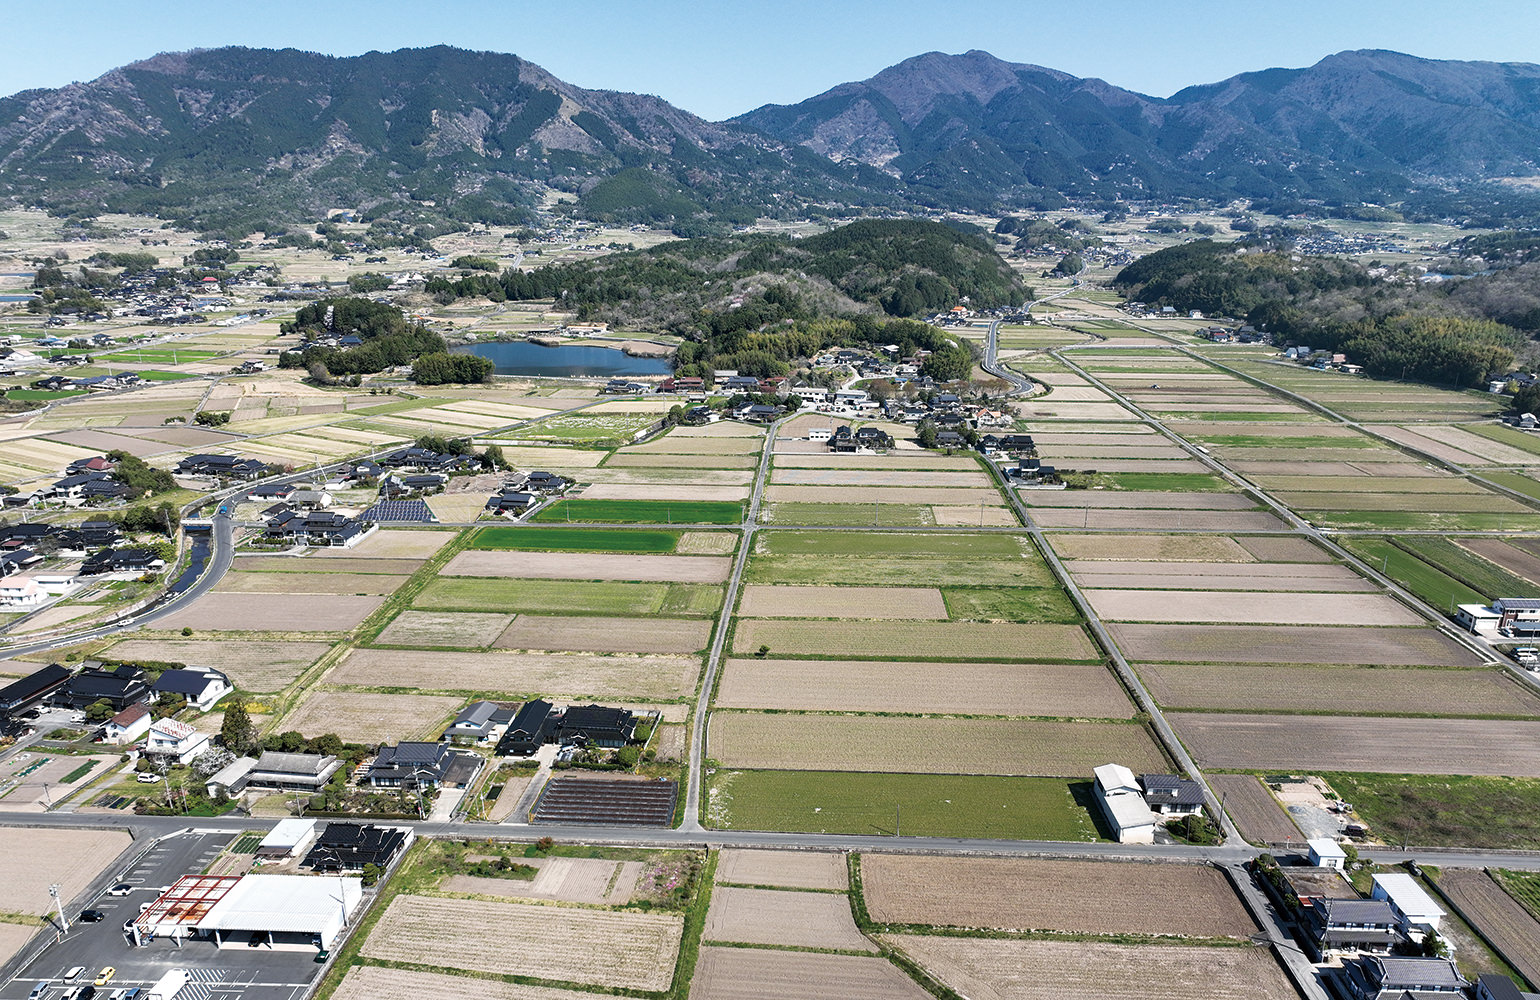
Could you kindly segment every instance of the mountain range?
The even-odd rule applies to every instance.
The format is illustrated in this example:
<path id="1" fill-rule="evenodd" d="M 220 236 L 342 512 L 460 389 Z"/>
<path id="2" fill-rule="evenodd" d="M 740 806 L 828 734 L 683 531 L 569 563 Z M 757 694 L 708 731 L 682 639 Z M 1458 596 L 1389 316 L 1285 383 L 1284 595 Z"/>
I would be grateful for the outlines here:
<path id="1" fill-rule="evenodd" d="M 1383 51 L 1344 51 L 1305 69 L 1266 69 L 1157 98 L 1043 67 L 1005 62 L 983 52 L 921 55 L 791 106 L 768 105 L 726 122 L 708 122 L 655 97 L 579 88 L 516 56 L 437 47 L 341 58 L 291 50 L 224 48 L 161 55 L 111 71 L 94 81 L 0 98 L 0 195 L 62 213 L 150 211 L 208 230 L 273 227 L 338 206 L 414 224 L 529 221 L 554 191 L 573 196 L 575 214 L 609 221 L 665 223 L 688 233 L 770 216 L 837 215 L 876 210 L 1045 208 L 1079 198 L 1095 204 L 1127 199 L 1309 200 L 1330 205 L 1397 205 L 1423 195 L 1540 173 L 1540 65 L 1436 61 Z"/>

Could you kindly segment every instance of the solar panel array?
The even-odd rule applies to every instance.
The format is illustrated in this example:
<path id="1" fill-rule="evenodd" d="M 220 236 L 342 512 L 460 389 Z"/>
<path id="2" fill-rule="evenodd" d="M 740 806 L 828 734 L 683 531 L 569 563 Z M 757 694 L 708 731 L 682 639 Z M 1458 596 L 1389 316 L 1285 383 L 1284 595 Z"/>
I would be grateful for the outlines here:
<path id="1" fill-rule="evenodd" d="M 532 821 L 537 824 L 563 824 L 664 827 L 671 825 L 677 797 L 677 783 L 671 780 L 645 781 L 559 777 L 551 780 L 540 797 Z"/>
<path id="2" fill-rule="evenodd" d="M 377 523 L 400 522 L 435 523 L 436 518 L 424 500 L 381 500 L 367 510 L 361 515 L 363 519 Z"/>

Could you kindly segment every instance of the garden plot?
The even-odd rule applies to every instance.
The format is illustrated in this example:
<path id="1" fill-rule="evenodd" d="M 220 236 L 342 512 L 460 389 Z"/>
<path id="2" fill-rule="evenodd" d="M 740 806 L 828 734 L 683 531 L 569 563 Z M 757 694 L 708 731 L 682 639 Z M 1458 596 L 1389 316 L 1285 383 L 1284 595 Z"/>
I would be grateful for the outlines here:
<path id="1" fill-rule="evenodd" d="M 940 589 L 905 587 L 838 587 L 749 585 L 745 588 L 737 613 L 746 618 L 837 618 L 905 620 L 918 619 L 946 620 L 949 616 Z"/>
<path id="2" fill-rule="evenodd" d="M 1459 774 L 1540 778 L 1540 722 L 1447 719 L 1166 713 L 1200 768 L 1317 773 L 1322 770 L 1395 774 Z"/>
<path id="3" fill-rule="evenodd" d="M 1284 527 L 1283 522 L 1273 514 L 1265 511 L 1161 510 L 1136 510 L 1036 507 L 1031 512 L 1031 519 L 1042 527 L 1057 528 L 1248 531 L 1275 531 Z"/>
<path id="4" fill-rule="evenodd" d="M 1225 876 L 1212 866 L 1193 864 L 867 854 L 861 857 L 861 876 L 867 908 L 872 920 L 880 923 L 1002 929 L 1028 929 L 1085 934 L 1139 934 L 1200 938 L 1247 938 L 1258 929 Z"/>
<path id="5" fill-rule="evenodd" d="M 325 643 L 303 642 L 259 642 L 217 641 L 189 639 L 165 640 L 128 639 L 116 643 L 101 652 L 117 659 L 177 663 L 193 666 L 213 666 L 229 675 L 236 687 L 253 692 L 274 692 L 284 689 L 331 647 Z"/>
<path id="6" fill-rule="evenodd" d="M 790 850 L 723 849 L 720 853 L 715 877 L 716 885 L 735 884 L 750 886 L 774 886 L 783 888 L 845 890 L 849 884 L 845 856 L 839 853 Z"/>
<path id="7" fill-rule="evenodd" d="M 1343 665 L 1239 664 L 1136 664 L 1136 668 L 1156 702 L 1164 707 L 1243 711 L 1335 712 L 1348 703 L 1369 714 L 1498 716 L 1540 716 L 1540 699 L 1499 671 L 1482 669 L 1428 669 Z"/>
<path id="8" fill-rule="evenodd" d="M 1330 628 L 1278 625 L 1262 626 L 1140 624 L 1116 623 L 1107 626 L 1114 640 L 1130 660 L 1181 662 L 1307 663 L 1311 664 L 1370 663 L 1404 666 L 1477 666 L 1481 663 L 1468 649 L 1432 628 Z"/>
<path id="9" fill-rule="evenodd" d="M 1060 491 L 1039 491 L 1023 490 L 1020 494 L 1023 503 L 1033 507 L 1163 509 L 1208 510 L 1250 510 L 1256 506 L 1254 501 L 1242 495 L 1230 493 L 1190 493 L 1147 491 L 1131 491 L 1127 492 L 1070 490 Z"/>
<path id="10" fill-rule="evenodd" d="M 753 948 L 701 947 L 688 1000 L 871 1000 L 930 1000 L 930 995 L 886 959 Z"/>
<path id="11" fill-rule="evenodd" d="M 1015 658 L 1019 651 L 1028 651 L 1041 660 L 1099 661 L 1097 650 L 1079 626 L 1055 624 L 986 624 L 966 622 L 907 622 L 897 623 L 848 621 L 747 620 L 739 623 L 734 638 L 733 651 L 743 654 L 756 652 L 762 644 L 776 655 L 845 658 L 877 657 L 882 658 L 982 659 Z"/>
<path id="12" fill-rule="evenodd" d="M 675 555 L 646 555 L 500 550 L 469 550 L 457 554 L 441 571 L 442 576 L 469 576 L 578 580 L 658 581 L 716 584 L 725 582 L 731 567 L 731 559 L 723 557 Z"/>
<path id="13" fill-rule="evenodd" d="M 691 653 L 701 651 L 710 640 L 711 621 L 657 618 L 650 619 L 519 615 L 494 645 L 506 649 L 626 653 Z"/>
<path id="14" fill-rule="evenodd" d="M 1064 533 L 1051 536 L 1050 541 L 1054 550 L 1064 559 L 1081 561 L 1104 560 L 1151 560 L 1166 563 L 1216 562 L 1254 563 L 1257 559 L 1235 539 L 1221 536 L 1092 534 L 1082 535 Z"/>
<path id="15" fill-rule="evenodd" d="M 408 610 L 398 615 L 383 631 L 376 640 L 377 644 L 412 647 L 488 647 L 507 629 L 514 617 L 510 614 L 457 613 Z"/>
<path id="16" fill-rule="evenodd" d="M 384 601 L 381 596 L 345 596 L 337 595 L 216 593 L 202 596 L 190 606 L 158 622 L 160 629 L 175 630 L 187 627 L 197 630 L 222 631 L 327 632 L 346 632 L 356 627 Z"/>
<path id="17" fill-rule="evenodd" d="M 344 595 L 389 595 L 409 578 L 404 575 L 371 574 L 319 573 L 288 574 L 265 572 L 231 572 L 222 577 L 214 591 L 220 593 Z"/>
<path id="18" fill-rule="evenodd" d="M 433 740 L 439 735 L 450 718 L 464 703 L 459 697 L 392 694 L 376 694 L 353 691 L 313 690 L 273 728 L 274 732 L 298 731 L 311 737 L 334 733 L 349 741 L 372 744 L 393 743 L 402 740 Z"/>
<path id="19" fill-rule="evenodd" d="M 356 649 L 326 676 L 326 683 L 333 685 L 502 694 L 517 697 L 541 695 L 571 698 L 613 699 L 625 697 L 664 702 L 675 701 L 692 693 L 702 665 L 698 657 L 529 653 L 455 653 L 373 649 Z"/>
<path id="20" fill-rule="evenodd" d="M 855 486 L 966 487 L 991 487 L 991 481 L 984 472 L 911 470 L 883 470 L 863 468 L 777 468 L 771 474 L 771 483 L 778 485 Z"/>
<path id="21" fill-rule="evenodd" d="M 1130 945 L 1094 942 L 897 935 L 884 938 L 958 995 L 995 1000 L 1297 1000 L 1299 994 L 1275 958 L 1261 947 Z"/>
<path id="22" fill-rule="evenodd" d="M 857 504 L 952 505 L 999 505 L 1004 501 L 997 489 L 991 488 L 804 486 L 771 485 L 765 488 L 764 497 L 769 502 Z"/>
<path id="23" fill-rule="evenodd" d="M 362 954 L 370 957 L 503 975 L 517 975 L 550 981 L 655 991 L 667 990 L 672 980 L 683 926 L 682 917 L 670 914 L 584 909 L 529 904 L 445 899 L 405 895 L 395 898 L 363 944 Z M 520 941 L 519 947 L 509 947 L 509 941 Z"/>
<path id="24" fill-rule="evenodd" d="M 1090 774 L 1100 763 L 1115 759 L 1138 771 L 1163 772 L 1169 765 L 1143 726 L 1123 722 L 1079 723 L 1037 720 L 933 718 L 720 712 L 713 714 L 710 725 L 710 753 L 726 767 L 771 770 L 1020 775 L 1076 777 Z"/>
<path id="25" fill-rule="evenodd" d="M 443 531 L 400 529 L 380 529 L 351 549 L 328 549 L 316 553 L 312 558 L 329 559 L 346 558 L 353 559 L 362 558 L 427 559 L 455 537 L 454 531 Z"/>
<path id="26" fill-rule="evenodd" d="M 1221 796 L 1227 812 L 1234 821 L 1243 837 L 1254 843 L 1269 844 L 1281 844 L 1300 839 L 1300 832 L 1285 810 L 1259 778 L 1248 774 L 1208 774 L 1206 779 L 1214 793 Z"/>
<path id="27" fill-rule="evenodd" d="M 1179 590 L 1087 590 L 1084 595 L 1101 618 L 1117 621 L 1190 622 L 1225 624 L 1266 623 L 1286 624 L 1304 619 L 1324 626 L 1339 625 L 1392 626 L 1423 624 L 1423 619 L 1398 602 L 1383 594 L 1353 594 L 1291 593 L 1286 598 L 1271 592 Z"/>
<path id="28" fill-rule="evenodd" d="M 927 712 L 939 714 L 1024 716 L 1076 718 L 1131 718 L 1134 708 L 1119 684 L 1103 666 L 1086 664 L 907 662 L 899 660 L 867 661 L 793 660 L 748 658 L 727 660 L 713 704 L 721 707 L 778 710 L 869 712 Z"/>
<path id="29" fill-rule="evenodd" d="M 44 915 L 55 909 L 48 889 L 51 884 L 59 885 L 61 898 L 67 905 L 109 867 L 120 854 L 131 846 L 132 840 L 126 832 L 113 830 L 54 829 L 10 827 L 4 829 L 5 850 L 0 851 L 0 886 L 5 892 L 5 909 L 14 913 Z M 29 929 L 29 936 L 39 928 Z"/>
<path id="30" fill-rule="evenodd" d="M 1450 867 L 1443 870 L 1436 879 L 1438 888 L 1449 897 L 1460 913 L 1521 975 L 1532 983 L 1540 982 L 1540 923 L 1483 870 Z"/>

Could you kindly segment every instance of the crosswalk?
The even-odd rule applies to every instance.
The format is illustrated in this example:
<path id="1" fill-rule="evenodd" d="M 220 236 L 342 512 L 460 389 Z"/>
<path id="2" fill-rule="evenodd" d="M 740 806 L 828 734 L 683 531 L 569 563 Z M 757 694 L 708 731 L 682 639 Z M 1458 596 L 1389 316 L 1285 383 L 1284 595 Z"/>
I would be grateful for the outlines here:
<path id="1" fill-rule="evenodd" d="M 177 994 L 177 1000 L 209 1000 L 216 987 L 224 983 L 230 975 L 229 970 L 219 969 L 204 969 L 190 968 L 186 970 L 190 980 Z"/>

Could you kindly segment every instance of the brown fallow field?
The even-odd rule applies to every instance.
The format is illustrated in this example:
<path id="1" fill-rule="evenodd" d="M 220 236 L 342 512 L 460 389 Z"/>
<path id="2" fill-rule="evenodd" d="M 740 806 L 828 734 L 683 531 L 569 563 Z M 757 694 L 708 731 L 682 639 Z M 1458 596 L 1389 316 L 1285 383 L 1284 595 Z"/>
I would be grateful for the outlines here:
<path id="1" fill-rule="evenodd" d="M 345 632 L 356 627 L 383 602 L 383 597 L 297 594 L 278 594 L 210 593 L 198 599 L 189 607 L 157 622 L 159 629 L 174 631 L 186 627 L 201 631 Z"/>
<path id="2" fill-rule="evenodd" d="M 129 639 L 115 644 L 105 651 L 112 657 L 127 660 L 145 660 L 203 666 L 217 665 L 239 688 L 255 692 L 272 692 L 281 690 L 296 679 L 305 668 L 320 658 L 331 647 L 326 643 L 302 642 L 251 642 L 186 639 L 170 640 Z"/>
<path id="3" fill-rule="evenodd" d="M 233 572 L 225 575 L 214 589 L 220 593 L 346 595 L 360 594 L 371 595 L 387 595 L 393 593 L 408 577 L 400 575 L 373 574 L 319 573 L 285 574 L 266 572 Z"/>
<path id="4" fill-rule="evenodd" d="M 5 910 L 17 914 L 42 915 L 52 910 L 54 905 L 48 891 L 50 884 L 58 884 L 66 907 L 80 893 L 132 843 L 127 832 L 112 830 L 51 829 L 6 827 L 0 834 L 4 847 L 0 852 L 0 887 L 5 893 Z M 39 928 L 29 928 L 29 936 Z"/>
<path id="5" fill-rule="evenodd" d="M 1282 968 L 1264 947 L 1129 945 L 1094 942 L 893 935 L 883 938 L 960 996 L 1000 1000 L 1297 1000 L 1299 995 Z"/>
<path id="6" fill-rule="evenodd" d="M 1025 490 L 1020 492 L 1023 502 L 1031 507 L 1076 508 L 1107 508 L 1189 510 L 1249 510 L 1256 506 L 1255 502 L 1244 496 L 1232 493 L 1128 492 L 1092 492 L 1088 491 L 1040 492 Z"/>
<path id="7" fill-rule="evenodd" d="M 1257 777 L 1247 774 L 1209 774 L 1206 779 L 1214 793 L 1222 797 L 1225 809 L 1246 839 L 1254 843 L 1271 844 L 1301 840 L 1301 833 L 1281 805 Z"/>
<path id="8" fill-rule="evenodd" d="M 516 984 L 479 977 L 475 978 L 366 965 L 351 968 L 336 991 L 332 995 L 332 1000 L 423 1000 L 427 998 L 464 996 L 471 994 L 489 1000 L 593 1000 L 595 993 Z"/>
<path id="9" fill-rule="evenodd" d="M 702 650 L 710 639 L 711 621 L 655 618 L 648 619 L 519 615 L 496 642 L 496 646 L 507 649 L 596 652 L 665 653 L 688 653 Z"/>
<path id="10" fill-rule="evenodd" d="M 1191 622 L 1226 624 L 1255 623 L 1284 623 L 1306 620 L 1325 626 L 1340 625 L 1384 626 L 1421 624 L 1424 620 L 1400 603 L 1382 594 L 1312 593 L 1291 593 L 1285 598 L 1270 592 L 1159 590 L 1085 590 L 1085 596 L 1102 619 L 1128 621 Z"/>
<path id="11" fill-rule="evenodd" d="M 702 946 L 688 1000 L 809 1000 L 814 997 L 844 1000 L 930 1000 L 930 995 L 886 959 L 753 948 Z"/>
<path id="12" fill-rule="evenodd" d="M 1078 560 L 1064 563 L 1081 587 L 1106 589 L 1141 588 L 1294 592 L 1324 591 L 1338 593 L 1376 591 L 1376 585 L 1340 565 L 1277 563 L 1197 563 L 1125 562 L 1110 560 Z"/>
<path id="13" fill-rule="evenodd" d="M 518 975 L 550 981 L 656 991 L 667 989 L 672 980 L 683 924 L 682 916 L 671 914 L 618 911 L 402 895 L 395 898 L 363 944 L 362 953 L 368 957 L 503 975 Z"/>
<path id="14" fill-rule="evenodd" d="M 861 873 L 868 913 L 878 923 L 1096 934 L 1137 934 L 1203 938 L 1246 938 L 1258 929 L 1225 876 L 1216 868 L 1195 864 L 869 854 L 861 857 Z"/>
<path id="15" fill-rule="evenodd" d="M 257 556 L 237 556 L 233 569 L 246 573 L 268 573 L 286 576 L 298 574 L 373 574 L 407 576 L 420 568 L 425 560 L 413 559 L 331 557 L 323 560 L 315 557 Z"/>
<path id="16" fill-rule="evenodd" d="M 774 886 L 787 888 L 845 890 L 848 884 L 848 875 L 845 855 L 839 853 L 790 850 L 729 849 L 720 851 L 715 878 L 717 884 L 735 884 L 753 886 Z"/>
<path id="17" fill-rule="evenodd" d="M 340 686 L 410 688 L 427 691 L 493 692 L 517 696 L 537 694 L 600 699 L 624 697 L 671 702 L 692 692 L 702 664 L 698 657 L 657 655 L 592 655 L 576 653 L 442 652 L 407 650 L 356 649 L 326 675 L 324 683 Z"/>
<path id="18" fill-rule="evenodd" d="M 1534 582 L 1540 583 L 1540 558 L 1531 552 L 1499 539 L 1467 538 L 1456 540 L 1459 545 L 1509 571 Z"/>
<path id="19" fill-rule="evenodd" d="M 394 558 L 427 559 L 455 537 L 455 532 L 441 530 L 381 529 L 351 549 L 329 550 L 317 553 L 314 558 L 332 559 L 339 558 Z"/>
<path id="20" fill-rule="evenodd" d="M 1136 664 L 1136 668 L 1156 702 L 1164 707 L 1259 711 L 1333 712 L 1350 702 L 1363 712 L 1410 714 L 1540 716 L 1540 698 L 1497 669 L 1430 669 L 1344 665 L 1245 664 Z"/>
<path id="21" fill-rule="evenodd" d="M 449 718 L 463 704 L 459 697 L 367 693 L 351 691 L 313 690 L 287 714 L 275 731 L 283 732 L 294 730 L 312 737 L 334 732 L 356 742 L 375 744 L 409 740 L 436 738 Z"/>
<path id="22" fill-rule="evenodd" d="M 710 754 L 728 767 L 755 769 L 1022 775 L 1073 777 L 1087 775 L 1101 763 L 1115 759 L 1140 772 L 1163 772 L 1168 764 L 1144 726 L 1117 722 L 1063 722 L 1026 719 L 934 718 L 720 712 L 713 714 L 710 725 Z"/>
<path id="23" fill-rule="evenodd" d="M 879 661 L 788 660 L 747 658 L 727 660 L 714 701 L 717 706 L 731 708 L 1024 716 L 1050 716 L 1068 718 L 1131 718 L 1134 708 L 1119 682 L 1100 664 L 979 663 Z"/>
<path id="24" fill-rule="evenodd" d="M 1463 917 L 1515 968 L 1532 983 L 1540 982 L 1540 923 L 1520 904 L 1510 896 L 1483 870 L 1446 867 L 1437 878 L 1437 885 L 1457 907 Z"/>
<path id="25" fill-rule="evenodd" d="M 702 939 L 708 941 L 851 951 L 877 951 L 876 947 L 856 928 L 848 899 L 844 894 L 725 886 L 717 886 L 713 891 Z"/>
<path id="26" fill-rule="evenodd" d="M 378 644 L 404 646 L 485 647 L 491 645 L 507 628 L 514 618 L 510 614 L 438 612 L 407 610 L 401 613 L 382 631 L 377 640 Z"/>
<path id="27" fill-rule="evenodd" d="M 1041 527 L 1066 528 L 1182 530 L 1269 531 L 1282 527 L 1282 522 L 1273 514 L 1263 511 L 1209 511 L 1131 510 L 1072 508 L 1040 508 L 1032 508 L 1031 519 Z"/>
<path id="28" fill-rule="evenodd" d="M 1540 722 L 1449 719 L 1166 713 L 1201 769 L 1316 772 L 1321 770 L 1405 774 L 1453 774 L 1528 777 L 1540 777 Z"/>
<path id="29" fill-rule="evenodd" d="M 1431 628 L 1325 628 L 1304 625 L 1292 626 L 1195 625 L 1114 623 L 1107 626 L 1114 640 L 1130 659 L 1177 662 L 1312 663 L 1318 664 L 1375 663 L 1388 665 L 1475 666 L 1481 664 L 1466 648 Z"/>
<path id="30" fill-rule="evenodd" d="M 818 486 L 786 486 L 770 485 L 764 490 L 765 502 L 849 503 L 862 504 L 889 503 L 933 505 L 962 505 L 999 504 L 1004 501 L 997 489 L 989 488 Z"/>
<path id="31" fill-rule="evenodd" d="M 459 552 L 443 569 L 440 575 L 581 580 L 607 580 L 718 583 L 726 582 L 732 560 L 723 557 L 703 556 L 597 554 L 563 552 L 479 551 Z"/>
<path id="32" fill-rule="evenodd" d="M 949 617 L 940 589 L 907 587 L 840 587 L 747 585 L 737 612 L 743 618 L 845 618 L 902 620 L 915 619 L 945 620 Z"/>
<path id="33" fill-rule="evenodd" d="M 1216 562 L 1253 563 L 1257 559 L 1233 538 L 1221 536 L 1082 534 L 1059 533 L 1048 537 L 1050 544 L 1062 559 L 1081 561 L 1106 560 L 1124 561 L 1131 560 L 1178 563 L 1193 562 L 1205 563 Z"/>
<path id="34" fill-rule="evenodd" d="M 1049 624 L 989 624 L 965 622 L 897 622 L 765 620 L 748 620 L 738 623 L 734 641 L 735 652 L 754 653 L 760 645 L 768 645 L 773 653 L 792 656 L 847 657 L 922 657 L 967 659 L 1016 656 L 1018 651 L 1029 651 L 1038 658 L 1091 661 L 1099 659 L 1095 648 L 1080 626 Z"/>

